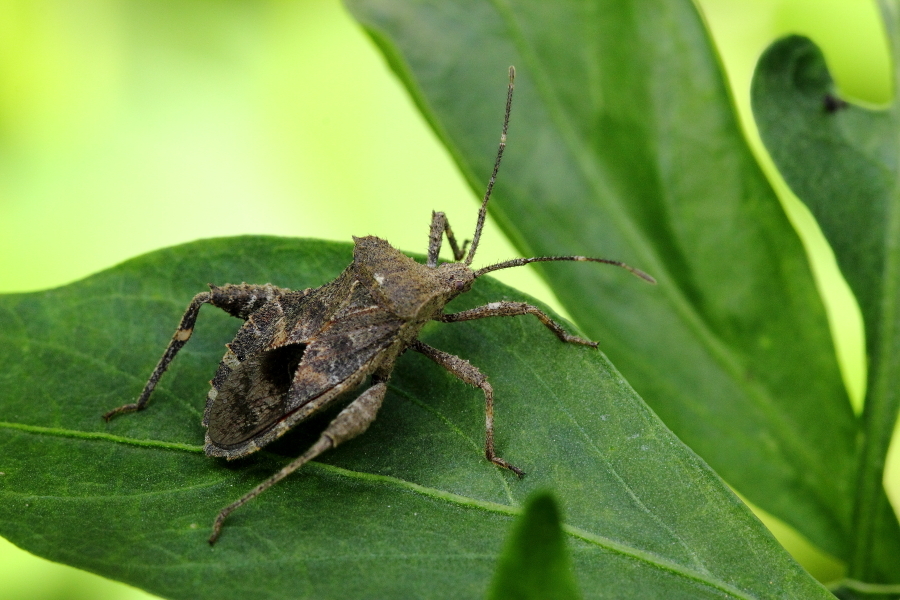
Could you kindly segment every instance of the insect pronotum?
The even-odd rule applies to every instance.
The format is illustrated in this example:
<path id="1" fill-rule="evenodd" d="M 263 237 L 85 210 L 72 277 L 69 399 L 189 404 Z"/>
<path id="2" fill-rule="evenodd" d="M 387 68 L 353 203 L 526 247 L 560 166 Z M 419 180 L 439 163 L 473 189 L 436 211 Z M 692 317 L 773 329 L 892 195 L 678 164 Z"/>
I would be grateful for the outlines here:
<path id="1" fill-rule="evenodd" d="M 325 451 L 364 432 L 380 410 L 397 356 L 409 349 L 422 353 L 463 381 L 482 390 L 485 398 L 485 457 L 492 463 L 522 476 L 524 472 L 496 454 L 494 445 L 493 390 L 486 377 L 470 362 L 427 345 L 416 338 L 429 320 L 447 323 L 501 316 L 534 315 L 562 341 L 596 347 L 596 343 L 570 334 L 540 309 L 526 303 L 501 301 L 456 313 L 444 314 L 444 307 L 454 298 L 470 289 L 477 278 L 492 271 L 544 261 L 590 261 L 618 266 L 653 284 L 654 278 L 619 261 L 581 256 L 551 256 L 513 259 L 474 270 L 470 268 L 479 243 L 489 201 L 505 146 L 513 94 L 515 70 L 510 66 L 507 98 L 499 147 L 467 255 L 465 242 L 460 248 L 443 211 L 432 213 L 426 265 L 416 262 L 376 236 L 354 238 L 353 262 L 334 280 L 318 288 L 294 291 L 272 285 L 228 284 L 194 296 L 168 346 L 135 403 L 120 406 L 102 415 L 107 421 L 117 414 L 142 410 L 170 362 L 191 336 L 200 307 L 208 303 L 246 321 L 228 347 L 212 380 L 202 423 L 206 427 L 205 454 L 234 460 L 258 450 L 369 378 L 369 386 L 339 414 L 305 453 L 221 511 L 215 519 L 209 544 L 215 543 L 229 514 Z M 445 234 L 456 262 L 437 263 Z"/>

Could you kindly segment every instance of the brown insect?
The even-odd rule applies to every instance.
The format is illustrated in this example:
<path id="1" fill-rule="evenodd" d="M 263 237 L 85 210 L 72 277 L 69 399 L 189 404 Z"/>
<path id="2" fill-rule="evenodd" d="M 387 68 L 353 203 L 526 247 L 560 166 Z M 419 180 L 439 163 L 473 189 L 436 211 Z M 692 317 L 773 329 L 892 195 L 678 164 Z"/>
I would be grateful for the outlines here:
<path id="1" fill-rule="evenodd" d="M 371 376 L 370 385 L 334 419 L 308 451 L 223 510 L 216 517 L 209 543 L 214 544 L 228 515 L 323 452 L 364 432 L 375 418 L 385 396 L 388 381 L 398 356 L 409 349 L 420 352 L 466 383 L 482 389 L 486 404 L 486 456 L 489 461 L 522 477 L 525 473 L 496 454 L 494 446 L 493 391 L 485 376 L 470 362 L 432 347 L 416 339 L 428 321 L 454 322 L 500 316 L 534 315 L 562 341 L 596 347 L 596 343 L 570 334 L 540 309 L 525 303 L 503 301 L 448 315 L 443 308 L 457 296 L 469 290 L 476 279 L 488 272 L 543 261 L 590 261 L 620 266 L 653 284 L 654 278 L 621 262 L 577 256 L 519 258 L 474 270 L 470 268 L 479 242 L 488 203 L 505 146 L 516 71 L 511 66 L 501 141 L 468 253 L 458 245 L 444 213 L 432 212 L 427 264 L 418 263 L 375 236 L 355 238 L 353 261 L 336 279 L 320 287 L 295 292 L 269 284 L 213 286 L 193 298 L 167 348 L 136 402 L 122 406 L 102 415 L 107 420 L 121 413 L 142 410 L 168 365 L 190 337 L 201 305 L 209 303 L 245 321 L 225 354 L 211 383 L 202 424 L 206 427 L 205 452 L 211 456 L 239 459 L 274 441 L 297 424 L 330 405 L 342 393 L 356 388 Z M 445 233 L 457 262 L 437 264 Z"/>

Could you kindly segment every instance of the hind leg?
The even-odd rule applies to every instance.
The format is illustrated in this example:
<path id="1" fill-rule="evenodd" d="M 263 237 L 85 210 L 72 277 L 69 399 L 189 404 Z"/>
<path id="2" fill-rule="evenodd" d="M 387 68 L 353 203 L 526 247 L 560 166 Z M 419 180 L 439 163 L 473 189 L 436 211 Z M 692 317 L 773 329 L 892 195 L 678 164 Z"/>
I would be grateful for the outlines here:
<path id="1" fill-rule="evenodd" d="M 220 511 L 214 522 L 212 533 L 208 541 L 212 546 L 218 538 L 225 520 L 235 510 L 262 493 L 322 453 L 364 432 L 374 420 L 383 401 L 387 388 L 386 383 L 382 381 L 370 387 L 343 410 L 337 416 L 328 426 L 317 441 L 301 456 L 287 465 L 271 477 L 237 500 Z"/>

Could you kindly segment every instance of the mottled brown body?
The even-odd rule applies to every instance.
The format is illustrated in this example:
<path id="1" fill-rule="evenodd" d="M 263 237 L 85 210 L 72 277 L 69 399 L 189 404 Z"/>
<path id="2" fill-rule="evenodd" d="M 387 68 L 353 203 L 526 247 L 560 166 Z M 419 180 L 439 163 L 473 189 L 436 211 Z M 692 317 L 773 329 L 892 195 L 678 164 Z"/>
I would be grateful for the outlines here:
<path id="1" fill-rule="evenodd" d="M 453 298 L 469 290 L 477 277 L 491 271 L 542 261 L 589 261 L 617 265 L 652 283 L 653 278 L 618 261 L 578 256 L 520 258 L 475 270 L 470 269 L 485 219 L 487 206 L 504 149 L 512 96 L 514 72 L 512 67 L 500 145 L 468 254 L 458 245 L 444 213 L 432 213 L 427 263 L 418 263 L 375 236 L 355 238 L 353 262 L 333 281 L 318 288 L 294 291 L 267 284 L 214 286 L 193 298 L 167 348 L 136 402 L 105 413 L 104 418 L 143 409 L 167 366 L 191 336 L 200 307 L 207 302 L 245 321 L 224 356 L 211 382 L 204 415 L 206 455 L 231 459 L 243 457 L 272 442 L 297 424 L 332 404 L 340 395 L 369 381 L 369 386 L 330 423 L 309 450 L 219 513 L 209 543 L 215 543 L 227 515 L 323 452 L 364 432 L 375 418 L 387 391 L 387 383 L 398 356 L 408 349 L 420 352 L 466 383 L 481 389 L 485 398 L 485 457 L 492 463 L 522 476 L 523 472 L 497 455 L 494 448 L 493 391 L 486 377 L 468 361 L 431 347 L 417 339 L 423 326 L 430 321 L 454 322 L 499 316 L 534 315 L 562 341 L 596 347 L 595 343 L 570 334 L 537 307 L 517 302 L 496 302 L 458 313 L 444 314 L 444 308 Z M 457 262 L 437 263 L 445 234 Z"/>
<path id="2" fill-rule="evenodd" d="M 435 269 L 416 262 L 377 237 L 355 238 L 354 259 L 341 275 L 323 287 L 297 292 L 283 291 L 252 314 L 237 334 L 212 381 L 203 422 L 207 429 L 206 454 L 236 459 L 261 448 L 324 407 L 343 392 L 354 389 L 377 370 L 389 374 L 397 357 L 415 340 L 424 324 L 439 316 L 448 301 L 470 288 L 475 273 L 458 263 L 446 263 Z"/>

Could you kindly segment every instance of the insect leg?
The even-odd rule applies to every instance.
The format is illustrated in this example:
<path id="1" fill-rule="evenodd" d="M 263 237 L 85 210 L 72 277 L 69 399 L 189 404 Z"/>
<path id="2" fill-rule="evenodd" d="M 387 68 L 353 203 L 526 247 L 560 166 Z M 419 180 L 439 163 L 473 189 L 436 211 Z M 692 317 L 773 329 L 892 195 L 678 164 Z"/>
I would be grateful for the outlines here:
<path id="1" fill-rule="evenodd" d="M 537 307 L 525 303 L 517 302 L 502 301 L 492 303 L 479 307 L 461 312 L 442 315 L 439 320 L 443 322 L 457 322 L 499 316 L 505 316 L 534 315 L 563 342 L 580 344 L 597 348 L 597 342 L 590 341 L 568 333 L 545 313 Z"/>
<path id="2" fill-rule="evenodd" d="M 524 472 L 495 454 L 493 431 L 493 390 L 487 379 L 477 368 L 467 361 L 461 358 L 434 348 L 417 340 L 412 343 L 410 348 L 423 354 L 466 383 L 481 389 L 485 396 L 486 415 L 485 420 L 486 432 L 485 455 L 489 461 L 501 467 L 511 470 L 520 477 L 524 477 Z"/>
<path id="3" fill-rule="evenodd" d="M 142 410 L 161 377 L 175 356 L 191 337 L 200 307 L 208 302 L 235 316 L 246 319 L 253 311 L 270 299 L 289 291 L 269 284 L 262 286 L 252 286 L 247 284 L 233 285 L 229 284 L 221 287 L 210 286 L 211 291 L 197 294 L 192 300 L 184 314 L 167 348 L 155 368 L 136 402 L 118 407 L 104 414 L 103 418 L 107 421 L 118 414 Z"/>
<path id="4" fill-rule="evenodd" d="M 374 420 L 384 398 L 387 387 L 385 381 L 373 385 L 342 410 L 328 426 L 317 441 L 303 454 L 239 499 L 221 510 L 214 521 L 212 533 L 209 539 L 211 546 L 218 539 L 225 519 L 235 510 L 283 479 L 320 454 L 364 432 Z"/>
<path id="5" fill-rule="evenodd" d="M 259 285 L 243 284 L 227 284 L 221 287 L 210 284 L 211 295 L 210 304 L 219 308 L 231 315 L 245 320 L 269 301 L 292 292 L 288 289 L 277 287 L 271 284 Z M 293 292 L 293 294 L 303 294 L 311 290 L 305 290 L 301 292 Z"/>
<path id="6" fill-rule="evenodd" d="M 445 232 L 454 256 L 454 260 L 459 261 L 463 259 L 468 244 L 468 240 L 463 243 L 462 248 L 459 247 L 445 214 L 446 213 L 433 211 L 430 229 L 428 255 L 427 266 L 436 268 L 442 243 L 442 239 Z"/>

